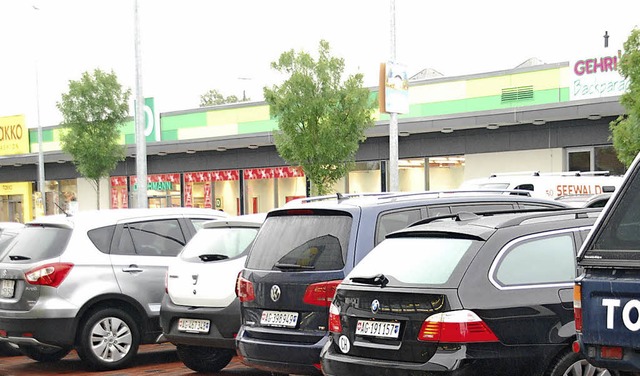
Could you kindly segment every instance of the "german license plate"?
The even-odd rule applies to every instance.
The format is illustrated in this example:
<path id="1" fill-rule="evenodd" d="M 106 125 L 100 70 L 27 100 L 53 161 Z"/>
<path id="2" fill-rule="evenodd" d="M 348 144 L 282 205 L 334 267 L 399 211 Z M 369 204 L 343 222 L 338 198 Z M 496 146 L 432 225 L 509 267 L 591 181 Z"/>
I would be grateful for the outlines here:
<path id="1" fill-rule="evenodd" d="M 297 325 L 298 313 L 296 312 L 272 311 L 263 311 L 261 318 L 261 325 L 279 327 L 284 327 L 293 328 Z"/>
<path id="2" fill-rule="evenodd" d="M 398 338 L 399 335 L 400 323 L 394 322 L 387 322 L 368 320 L 358 320 L 355 333 L 356 335 L 367 336 L 371 336 L 389 338 Z"/>
<path id="3" fill-rule="evenodd" d="M 15 280 L 1 280 L 0 289 L 0 297 L 5 298 L 11 298 L 14 296 L 15 288 Z"/>
<path id="4" fill-rule="evenodd" d="M 210 328 L 210 320 L 190 319 L 184 318 L 180 318 L 178 322 L 178 331 L 197 333 L 208 333 Z"/>

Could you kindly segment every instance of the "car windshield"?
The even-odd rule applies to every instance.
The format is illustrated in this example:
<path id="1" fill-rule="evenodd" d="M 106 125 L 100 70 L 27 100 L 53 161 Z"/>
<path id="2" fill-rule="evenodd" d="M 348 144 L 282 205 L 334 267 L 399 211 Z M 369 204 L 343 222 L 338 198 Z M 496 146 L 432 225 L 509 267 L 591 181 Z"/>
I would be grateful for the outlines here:
<path id="1" fill-rule="evenodd" d="M 34 262 L 48 259 L 56 257 L 62 254 L 71 235 L 72 231 L 71 229 L 56 227 L 28 226 L 19 232 L 19 234 L 9 244 L 0 262 Z"/>
<path id="2" fill-rule="evenodd" d="M 331 215 L 324 212 L 322 215 L 309 214 L 305 215 L 295 215 L 273 216 L 268 218 L 263 225 L 253 247 L 247 263 L 247 268 L 261 270 L 280 270 L 287 271 L 310 270 L 341 270 L 344 266 L 352 221 L 351 217 L 345 213 Z"/>
<path id="3" fill-rule="evenodd" d="M 345 280 L 349 281 L 353 278 L 364 278 L 379 275 L 394 279 L 404 284 L 444 285 L 449 281 L 456 268 L 464 257 L 471 249 L 475 249 L 474 244 L 480 242 L 476 240 L 435 237 L 408 237 L 404 238 L 393 238 L 387 239 L 374 248 L 349 274 Z"/>
<path id="4" fill-rule="evenodd" d="M 204 228 L 198 231 L 182 250 L 180 257 L 185 260 L 197 258 L 204 258 L 200 256 L 213 255 L 225 256 L 228 258 L 233 258 L 245 252 L 251 244 L 258 232 L 258 228 L 237 228 L 222 227 L 218 228 Z"/>

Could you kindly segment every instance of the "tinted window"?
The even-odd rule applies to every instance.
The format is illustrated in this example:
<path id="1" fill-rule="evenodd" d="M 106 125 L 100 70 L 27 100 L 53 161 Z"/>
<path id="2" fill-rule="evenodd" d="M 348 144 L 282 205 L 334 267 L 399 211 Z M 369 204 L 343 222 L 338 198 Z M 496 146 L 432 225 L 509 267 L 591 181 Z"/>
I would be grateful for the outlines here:
<path id="1" fill-rule="evenodd" d="M 344 267 L 352 221 L 351 217 L 347 215 L 290 215 L 269 217 L 265 222 L 255 241 L 247 261 L 247 268 L 263 270 L 339 270 Z"/>
<path id="2" fill-rule="evenodd" d="M 357 264 L 347 278 L 356 277 L 368 277 L 383 273 L 387 278 L 391 277 L 405 284 L 420 284 L 441 285 L 446 283 L 467 252 L 471 249 L 473 244 L 479 242 L 474 240 L 466 239 L 418 237 L 414 238 L 393 238 L 387 239 L 374 248 L 361 262 Z"/>
<path id="3" fill-rule="evenodd" d="M 190 219 L 189 219 L 193 225 L 196 231 L 198 231 L 202 229 L 204 225 L 204 223 L 209 221 L 212 219 L 200 219 L 192 218 Z"/>
<path id="4" fill-rule="evenodd" d="M 404 228 L 411 224 L 416 222 L 421 219 L 420 209 L 413 209 L 404 211 L 382 214 L 378 222 L 378 227 L 376 233 L 376 240 L 375 244 L 382 242 L 387 234 Z"/>
<path id="5" fill-rule="evenodd" d="M 168 220 L 163 220 L 139 222 L 126 224 L 120 240 L 119 253 L 134 253 L 139 255 L 158 256 L 175 256 L 180 252 L 186 243 L 182 230 L 177 219 L 172 219 Z"/>
<path id="6" fill-rule="evenodd" d="M 28 226 L 19 233 L 9 245 L 2 261 L 5 262 L 10 262 L 12 257 L 15 261 L 30 262 L 45 260 L 60 256 L 64 250 L 72 233 L 71 229 L 55 227 Z"/>
<path id="7" fill-rule="evenodd" d="M 585 259 L 597 260 L 598 259 L 611 259 L 640 260 L 640 174 L 636 173 L 628 186 L 616 202 L 614 207 L 607 212 L 607 216 L 594 234 L 594 239 L 592 245 L 585 253 Z"/>
<path id="8" fill-rule="evenodd" d="M 501 252 L 494 276 L 497 283 L 502 286 L 534 285 L 556 283 L 571 282 L 576 278 L 575 249 L 572 233 L 563 233 L 550 236 L 532 238 L 518 242 Z"/>
<path id="9" fill-rule="evenodd" d="M 199 230 L 196 234 L 187 244 L 181 252 L 180 257 L 184 259 L 190 259 L 197 258 L 202 255 L 220 255 L 232 258 L 237 256 L 245 252 L 251 244 L 257 234 L 258 228 L 208 228 Z"/>
<path id="10" fill-rule="evenodd" d="M 104 227 L 95 229 L 88 231 L 87 235 L 93 243 L 101 252 L 105 253 L 109 253 L 110 247 L 114 231 L 116 226 L 108 226 Z"/>
<path id="11" fill-rule="evenodd" d="M 428 213 L 429 217 L 435 217 L 447 215 L 451 214 L 450 208 L 449 206 L 431 207 L 432 206 L 428 207 Z"/>

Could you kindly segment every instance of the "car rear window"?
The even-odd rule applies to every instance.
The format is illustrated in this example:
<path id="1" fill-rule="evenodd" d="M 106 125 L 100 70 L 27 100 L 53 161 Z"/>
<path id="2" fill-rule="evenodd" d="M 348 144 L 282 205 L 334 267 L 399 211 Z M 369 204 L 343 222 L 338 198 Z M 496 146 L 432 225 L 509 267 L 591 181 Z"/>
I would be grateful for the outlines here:
<path id="1" fill-rule="evenodd" d="M 594 231 L 593 238 L 589 246 L 586 247 L 584 254 L 584 259 L 596 263 L 600 261 L 613 260 L 632 260 L 636 263 L 640 261 L 640 173 L 635 173 L 630 183 L 621 194 L 622 194 L 612 208 L 606 213 L 600 226 Z"/>
<path id="2" fill-rule="evenodd" d="M 258 232 L 258 228 L 237 228 L 221 227 L 219 228 L 204 228 L 198 231 L 194 237 L 189 241 L 180 254 L 181 258 L 187 260 L 197 258 L 204 255 L 214 255 L 225 256 L 228 258 L 232 258 L 242 254 L 248 249 Z"/>
<path id="3" fill-rule="evenodd" d="M 72 230 L 67 228 L 44 226 L 29 226 L 20 231 L 20 232 L 9 245 L 1 262 L 25 262 L 30 263 L 48 259 L 60 256 L 63 252 L 67 244 L 72 233 Z"/>
<path id="4" fill-rule="evenodd" d="M 349 280 L 354 277 L 368 277 L 381 274 L 390 279 L 394 279 L 404 284 L 414 284 L 443 285 L 448 283 L 458 266 L 464 264 L 465 255 L 473 253 L 469 251 L 477 248 L 481 242 L 477 240 L 467 239 L 436 237 L 408 237 L 404 238 L 393 238 L 387 239 L 374 248 L 351 272 L 345 279 Z"/>
<path id="5" fill-rule="evenodd" d="M 352 222 L 352 218 L 348 213 L 336 212 L 329 212 L 305 211 L 300 214 L 271 216 L 267 218 L 255 240 L 247 261 L 247 268 L 259 270 L 301 271 L 306 270 L 320 271 L 333 270 L 340 270 L 344 268 Z"/>

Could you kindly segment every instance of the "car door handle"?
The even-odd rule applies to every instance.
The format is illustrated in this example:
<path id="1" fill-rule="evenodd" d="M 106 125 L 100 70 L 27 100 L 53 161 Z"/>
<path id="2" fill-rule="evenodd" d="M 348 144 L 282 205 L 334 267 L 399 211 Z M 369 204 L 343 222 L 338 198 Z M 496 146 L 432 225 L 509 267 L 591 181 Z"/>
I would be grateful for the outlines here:
<path id="1" fill-rule="evenodd" d="M 123 272 L 132 273 L 138 273 L 143 272 L 143 269 L 139 268 L 137 265 L 133 264 L 128 267 L 122 269 Z"/>

